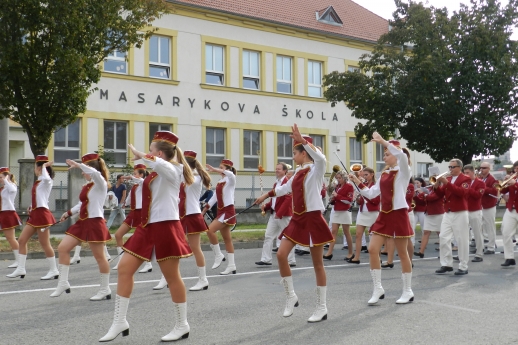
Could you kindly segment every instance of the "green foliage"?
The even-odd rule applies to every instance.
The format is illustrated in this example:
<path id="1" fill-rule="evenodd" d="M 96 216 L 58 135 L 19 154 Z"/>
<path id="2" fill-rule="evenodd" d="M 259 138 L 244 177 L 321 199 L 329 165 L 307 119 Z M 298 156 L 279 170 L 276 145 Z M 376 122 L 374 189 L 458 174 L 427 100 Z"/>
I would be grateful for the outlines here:
<path id="1" fill-rule="evenodd" d="M 113 153 L 113 150 L 105 150 L 104 145 L 98 145 L 98 150 L 94 153 L 98 153 L 99 157 L 103 159 L 110 173 L 110 183 L 113 185 L 116 181 L 116 175 L 121 173 L 127 176 L 131 176 L 134 170 L 132 165 L 127 163 L 122 167 L 115 167 L 115 161 L 114 157 L 109 153 Z M 127 187 L 131 187 L 132 185 L 131 181 L 126 181 L 125 183 Z"/>
<path id="2" fill-rule="evenodd" d="M 324 77 L 324 84 L 327 88 L 324 94 L 333 106 L 342 101 L 352 110 L 352 116 L 362 120 L 354 128 L 358 139 L 369 140 L 374 130 L 385 136 L 398 135 L 407 140 L 409 148 L 427 153 L 435 160 L 440 162 L 456 157 L 467 163 L 472 161 L 473 155 L 500 155 L 509 149 L 516 138 L 515 126 L 518 109 L 518 43 L 510 39 L 512 27 L 518 24 L 518 0 L 510 0 L 506 8 L 494 0 L 471 0 L 471 7 L 462 5 L 460 10 L 449 16 L 446 8 L 425 7 L 422 3 L 395 1 L 397 9 L 394 13 L 390 31 L 381 37 L 373 51 L 362 56 L 359 65 L 363 72 L 345 73 L 332 72 Z"/>
<path id="3" fill-rule="evenodd" d="M 0 1 L 0 118 L 8 117 L 20 124 L 28 135 L 31 148 L 34 155 L 44 153 L 54 131 L 75 121 L 78 115 L 85 112 L 87 96 L 93 91 L 92 86 L 100 80 L 101 74 L 99 65 L 113 50 L 126 51 L 132 46 L 140 47 L 142 43 L 154 30 L 147 26 L 167 10 L 165 0 L 106 0 L 102 1 L 84 0 L 54 1 L 22 0 Z"/>

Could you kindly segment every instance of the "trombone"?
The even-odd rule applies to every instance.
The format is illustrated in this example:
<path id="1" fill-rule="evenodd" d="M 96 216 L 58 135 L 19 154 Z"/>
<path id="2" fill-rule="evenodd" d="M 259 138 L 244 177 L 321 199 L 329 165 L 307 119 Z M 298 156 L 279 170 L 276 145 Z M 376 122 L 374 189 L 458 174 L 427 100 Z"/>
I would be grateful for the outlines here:
<path id="1" fill-rule="evenodd" d="M 518 177 L 518 173 L 515 173 L 512 175 L 506 180 L 502 182 L 495 186 L 495 189 L 500 192 L 502 189 L 506 188 L 511 180 L 516 180 Z"/>

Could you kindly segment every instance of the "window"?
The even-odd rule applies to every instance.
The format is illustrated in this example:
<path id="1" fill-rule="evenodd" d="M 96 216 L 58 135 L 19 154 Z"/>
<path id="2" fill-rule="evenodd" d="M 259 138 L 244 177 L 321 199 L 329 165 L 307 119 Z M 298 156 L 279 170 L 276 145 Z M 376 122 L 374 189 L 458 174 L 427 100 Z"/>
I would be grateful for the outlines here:
<path id="1" fill-rule="evenodd" d="M 429 177 L 429 173 L 428 168 L 432 167 L 432 163 L 417 163 L 417 177 L 427 178 Z"/>
<path id="2" fill-rule="evenodd" d="M 284 56 L 277 56 L 276 64 L 277 74 L 277 92 L 281 93 L 285 93 L 292 94 L 292 58 Z"/>
<path id="3" fill-rule="evenodd" d="M 322 149 L 322 153 L 324 153 L 324 136 L 322 135 L 314 135 L 310 134 L 310 136 L 313 140 L 313 144 L 315 147 L 319 147 Z"/>
<path id="4" fill-rule="evenodd" d="M 206 46 L 206 83 L 209 84 L 220 85 L 224 85 L 224 54 L 224 47 L 208 44 Z"/>
<path id="5" fill-rule="evenodd" d="M 150 144 L 152 141 L 154 136 L 157 131 L 172 131 L 172 126 L 169 124 L 164 124 L 150 123 L 149 126 L 149 136 Z"/>
<path id="6" fill-rule="evenodd" d="M 261 132 L 257 131 L 251 131 L 245 130 L 243 132 L 244 136 L 243 140 L 244 152 L 244 169 L 257 169 L 259 162 L 259 157 L 261 148 L 260 143 L 260 138 Z"/>
<path id="7" fill-rule="evenodd" d="M 384 168 L 386 165 L 383 159 L 384 153 L 384 146 L 381 144 L 377 143 L 376 146 L 376 172 L 381 172 Z"/>
<path id="8" fill-rule="evenodd" d="M 170 57 L 171 49 L 171 45 L 170 38 L 161 36 L 151 36 L 149 40 L 149 76 L 157 78 L 170 79 L 171 64 Z"/>
<path id="9" fill-rule="evenodd" d="M 225 156 L 225 130 L 220 128 L 206 128 L 206 164 L 213 165 L 211 166 L 217 167 L 220 165 L 221 161 Z"/>
<path id="10" fill-rule="evenodd" d="M 283 162 L 293 166 L 293 155 L 292 138 L 290 137 L 290 133 L 277 133 L 277 154 L 278 162 Z"/>
<path id="11" fill-rule="evenodd" d="M 356 66 L 348 66 L 348 72 L 353 72 L 351 73 L 357 72 L 361 72 L 360 68 Z"/>
<path id="12" fill-rule="evenodd" d="M 248 51 L 244 50 L 243 53 L 243 88 L 250 89 L 259 90 L 259 85 L 260 80 L 259 75 L 259 68 L 260 58 L 258 52 Z"/>
<path id="13" fill-rule="evenodd" d="M 123 165 L 127 164 L 127 122 L 104 121 L 104 143 L 105 157 L 110 163 L 118 165 Z"/>
<path id="14" fill-rule="evenodd" d="M 322 63 L 314 61 L 308 61 L 308 96 L 313 97 L 322 97 Z"/>
<path id="15" fill-rule="evenodd" d="M 127 66 L 126 57 L 127 53 L 115 50 L 110 53 L 104 61 L 104 71 L 107 72 L 123 74 L 127 74 Z"/>
<path id="16" fill-rule="evenodd" d="M 76 120 L 75 122 L 67 126 L 68 127 L 61 128 L 54 133 L 54 161 L 59 164 L 60 163 L 65 163 L 66 159 L 80 159 L 80 120 Z"/>
<path id="17" fill-rule="evenodd" d="M 363 164 L 362 148 L 362 144 L 361 142 L 356 140 L 356 138 L 349 138 L 350 162 L 351 165 L 355 163 Z"/>

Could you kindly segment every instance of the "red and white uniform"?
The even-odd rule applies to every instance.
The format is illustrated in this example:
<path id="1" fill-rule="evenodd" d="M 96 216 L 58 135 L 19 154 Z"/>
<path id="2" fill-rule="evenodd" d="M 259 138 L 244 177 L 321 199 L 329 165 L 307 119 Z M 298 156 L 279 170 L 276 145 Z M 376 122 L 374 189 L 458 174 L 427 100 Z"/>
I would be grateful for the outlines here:
<path id="1" fill-rule="evenodd" d="M 49 209 L 48 201 L 52 190 L 53 181 L 45 167 L 42 167 L 42 174 L 39 176 L 37 181 L 33 185 L 31 194 L 32 198 L 31 208 L 27 224 L 35 228 L 45 228 L 57 222 Z"/>
<path id="2" fill-rule="evenodd" d="M 212 196 L 208 203 L 210 209 L 217 201 L 217 206 L 218 210 L 216 218 L 221 222 L 235 215 L 234 201 L 234 197 L 236 182 L 236 176 L 229 170 L 224 170 L 223 173 L 225 176 L 219 180 L 216 186 L 216 192 Z M 236 224 L 236 217 L 234 217 L 224 224 L 231 225 Z"/>
<path id="3" fill-rule="evenodd" d="M 444 206 L 444 197 L 436 193 L 434 189 L 432 188 L 429 194 L 421 193 L 422 196 L 426 202 L 426 212 L 424 226 L 423 230 L 432 231 L 440 231 L 444 213 L 445 213 Z"/>
<path id="4" fill-rule="evenodd" d="M 502 232 L 504 251 L 504 255 L 505 259 L 514 259 L 514 244 L 512 240 L 513 235 L 515 235 L 518 228 L 518 184 L 517 184 L 504 188 L 499 192 L 503 195 L 508 193 L 509 197 L 506 206 L 506 210 L 503 217 L 502 224 Z"/>
<path id="5" fill-rule="evenodd" d="M 343 185 L 337 185 L 335 188 L 335 193 L 337 194 L 333 199 L 333 207 L 334 211 L 331 218 L 331 223 L 336 224 L 352 224 L 352 219 L 351 212 L 348 211 L 351 207 L 354 197 L 354 191 L 352 185 L 348 183 L 344 183 Z"/>
<path id="6" fill-rule="evenodd" d="M 65 233 L 83 242 L 106 242 L 111 240 L 111 236 L 106 226 L 104 218 L 104 203 L 107 193 L 107 183 L 99 171 L 85 164 L 79 164 L 82 171 L 86 174 L 90 175 L 91 181 L 85 184 L 82 189 L 79 196 L 79 201 L 68 213 L 69 217 L 75 214 L 79 214 L 79 218 L 76 223 L 71 226 Z"/>
<path id="7" fill-rule="evenodd" d="M 417 193 L 419 194 L 414 193 L 413 200 L 415 206 L 413 210 L 414 214 L 414 233 L 418 222 L 419 222 L 420 226 L 421 226 L 421 230 L 424 230 L 425 217 L 426 209 L 426 202 L 424 198 L 423 193 Z"/>
<path id="8" fill-rule="evenodd" d="M 370 199 L 366 197 L 362 196 L 357 201 L 358 206 L 358 210 L 356 222 L 357 225 L 361 225 L 367 227 L 371 227 L 375 222 L 379 214 L 380 206 L 380 196 L 378 195 L 377 197 Z M 369 189 L 376 183 L 372 181 L 366 185 Z"/>
<path id="9" fill-rule="evenodd" d="M 485 185 L 483 181 L 475 177 L 471 182 L 470 188 L 468 192 L 468 214 L 469 224 L 471 227 L 475 240 L 477 250 L 476 252 L 476 256 L 481 257 L 483 256 L 483 252 L 484 246 L 482 230 L 482 203 L 481 205 L 482 198 L 485 192 Z"/>
<path id="10" fill-rule="evenodd" d="M 410 183 L 409 183 L 407 187 L 406 195 L 406 199 L 408 206 L 408 214 L 409 220 L 413 233 L 414 236 L 412 236 L 411 240 L 414 245 L 415 243 L 415 231 L 416 223 L 415 218 L 414 211 L 412 207 L 413 197 L 415 193 L 415 188 L 414 184 Z"/>
<path id="11" fill-rule="evenodd" d="M 455 236 L 458 245 L 459 269 L 466 271 L 468 267 L 467 263 L 469 258 L 469 227 L 468 204 L 467 202 L 469 189 L 472 180 L 467 176 L 461 173 L 460 175 L 447 178 L 448 183 L 436 189 L 436 193 L 445 197 L 445 214 L 441 225 L 440 240 L 440 252 L 441 266 L 452 267 L 453 263 L 452 250 L 451 243 L 452 235 Z"/>
<path id="12" fill-rule="evenodd" d="M 12 229 L 23 224 L 21 221 L 15 210 L 14 204 L 17 193 L 17 187 L 15 183 L 8 181 L 5 178 L 3 187 L 0 187 L 0 231 Z"/>
<path id="13" fill-rule="evenodd" d="M 314 163 L 307 163 L 297 168 L 294 175 L 288 182 L 283 185 L 277 185 L 276 188 L 268 193 L 270 197 L 287 195 L 292 192 L 293 204 L 293 216 L 288 226 L 284 229 L 279 238 L 285 237 L 293 242 L 303 246 L 321 246 L 334 240 L 326 222 L 322 215 L 324 208 L 321 195 L 322 188 L 326 166 L 326 158 L 319 150 L 313 149 L 312 145 L 306 144 L 304 148 L 314 161 Z"/>
<path id="14" fill-rule="evenodd" d="M 134 234 L 126 242 L 123 247 L 124 251 L 146 261 L 150 261 L 154 250 L 158 262 L 173 258 L 191 257 L 192 253 L 185 239 L 185 235 L 179 219 L 179 194 L 183 168 L 181 164 L 172 163 L 151 155 L 147 155 L 142 158 L 148 166 L 154 171 L 146 177 L 143 183 L 141 221 Z"/>
<path id="15" fill-rule="evenodd" d="M 188 234 L 195 234 L 209 231 L 202 215 L 199 202 L 199 196 L 201 195 L 202 187 L 202 180 L 200 175 L 194 174 L 194 181 L 189 187 L 183 182 L 181 183 L 179 196 L 180 200 L 179 208 L 181 223 L 185 232 Z"/>
<path id="16" fill-rule="evenodd" d="M 408 158 L 404 152 L 390 143 L 387 148 L 397 159 L 397 165 L 384 171 L 375 185 L 369 188 L 363 184 L 359 185 L 361 194 L 370 199 L 381 196 L 381 211 L 376 221 L 370 229 L 371 232 L 385 237 L 408 238 L 413 237 L 413 232 L 409 221 L 408 212 L 408 205 L 406 199 L 407 186 L 411 175 L 411 170 L 408 164 Z"/>
<path id="17" fill-rule="evenodd" d="M 130 205 L 130 212 L 124 221 L 130 228 L 134 228 L 141 223 L 142 196 L 142 187 L 144 180 L 143 178 L 132 177 L 132 180 L 134 183 L 130 192 L 125 201 L 125 203 Z"/>
<path id="18" fill-rule="evenodd" d="M 482 222 L 483 233 L 486 235 L 489 242 L 486 245 L 488 250 L 494 251 L 495 247 L 496 235 L 496 226 L 495 222 L 496 214 L 496 205 L 498 201 L 497 197 L 498 193 L 496 186 L 498 185 L 498 181 L 489 173 L 485 178 L 482 179 L 485 185 L 485 190 L 484 194 L 482 198 L 482 215 L 483 219 Z"/>

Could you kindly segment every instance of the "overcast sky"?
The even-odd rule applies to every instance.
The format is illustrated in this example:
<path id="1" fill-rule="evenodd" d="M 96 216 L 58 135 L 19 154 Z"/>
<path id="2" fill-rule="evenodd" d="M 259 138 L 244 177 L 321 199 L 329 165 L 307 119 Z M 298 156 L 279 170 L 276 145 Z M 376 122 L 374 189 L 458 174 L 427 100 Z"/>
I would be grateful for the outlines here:
<path id="1" fill-rule="evenodd" d="M 352 0 L 357 3 L 378 15 L 384 18 L 388 19 L 392 19 L 392 14 L 396 8 L 393 0 Z M 454 0 L 426 0 L 422 2 L 424 2 L 431 6 L 438 7 L 447 7 L 450 12 L 454 11 L 459 10 L 461 3 L 468 4 L 471 2 L 468 0 L 464 1 Z M 518 141 L 516 141 L 513 146 L 511 150 L 511 159 L 513 162 L 518 160 Z M 514 30 L 513 38 L 518 41 L 518 29 Z M 509 2 L 506 0 L 502 0 L 501 3 L 506 4 Z"/>

